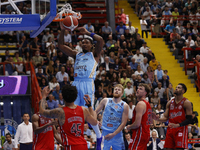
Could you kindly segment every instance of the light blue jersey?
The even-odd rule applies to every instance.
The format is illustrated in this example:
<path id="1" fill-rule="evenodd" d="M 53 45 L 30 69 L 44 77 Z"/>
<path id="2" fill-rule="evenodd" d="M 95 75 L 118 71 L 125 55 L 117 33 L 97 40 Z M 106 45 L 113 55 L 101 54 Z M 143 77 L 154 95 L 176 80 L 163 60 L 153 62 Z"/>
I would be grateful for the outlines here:
<path id="1" fill-rule="evenodd" d="M 108 98 L 107 101 L 103 115 L 103 118 L 102 127 L 101 127 L 103 131 L 102 133 L 104 137 L 105 136 L 110 133 L 112 133 L 121 125 L 122 121 L 122 115 L 124 110 L 124 106 L 125 102 L 123 101 L 120 102 L 116 104 L 112 99 L 113 98 Z M 104 150 L 110 150 L 111 145 L 113 149 L 114 150 L 125 150 L 124 142 L 123 138 L 123 134 L 122 131 L 120 132 L 110 140 L 109 141 L 105 140 L 104 141 Z"/>
<path id="2" fill-rule="evenodd" d="M 85 106 L 85 102 L 83 98 L 84 95 L 87 94 L 89 95 L 92 103 L 93 104 L 94 99 L 94 95 L 95 89 L 94 82 L 96 75 L 96 68 L 98 64 L 97 63 L 94 57 L 92 52 L 89 52 L 85 53 L 78 53 L 76 56 L 76 58 L 74 66 L 74 82 L 71 84 L 77 87 L 78 93 L 77 100 L 76 98 L 75 104 L 81 106 Z"/>

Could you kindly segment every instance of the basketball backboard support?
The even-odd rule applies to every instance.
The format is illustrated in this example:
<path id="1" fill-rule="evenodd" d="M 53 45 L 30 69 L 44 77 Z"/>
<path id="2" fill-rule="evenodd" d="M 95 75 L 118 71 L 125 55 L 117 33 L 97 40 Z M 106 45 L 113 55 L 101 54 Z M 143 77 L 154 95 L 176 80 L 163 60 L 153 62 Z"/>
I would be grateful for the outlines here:
<path id="1" fill-rule="evenodd" d="M 33 31 L 30 33 L 30 37 L 33 38 L 40 34 L 45 28 L 46 26 L 50 24 L 55 17 L 57 12 L 56 0 L 31 0 L 31 9 L 31 14 L 23 14 L 20 10 L 16 4 L 17 3 L 23 2 L 26 1 L 30 1 L 30 0 L 18 0 L 12 1 L 14 0 L 8 0 L 8 2 L 0 2 L 0 8 L 4 5 L 8 5 L 12 6 L 13 11 L 15 14 L 0 14 L 0 31 L 23 31 L 28 30 Z M 41 3 L 45 5 L 42 7 Z"/>

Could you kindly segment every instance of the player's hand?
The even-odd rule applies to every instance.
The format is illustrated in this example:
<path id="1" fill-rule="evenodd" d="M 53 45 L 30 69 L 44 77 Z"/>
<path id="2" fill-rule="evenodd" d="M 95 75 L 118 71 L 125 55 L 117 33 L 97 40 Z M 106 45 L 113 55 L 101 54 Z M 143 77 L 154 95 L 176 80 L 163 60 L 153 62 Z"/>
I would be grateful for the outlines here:
<path id="1" fill-rule="evenodd" d="M 99 127 L 100 129 L 102 125 L 102 123 L 100 121 L 97 121 L 97 123 Z"/>
<path id="2" fill-rule="evenodd" d="M 171 128 L 176 128 L 181 126 L 178 124 L 170 123 L 167 125 Z"/>
<path id="3" fill-rule="evenodd" d="M 54 120 L 53 118 L 49 124 L 50 125 L 57 125 L 58 123 L 56 119 Z"/>
<path id="4" fill-rule="evenodd" d="M 44 87 L 44 89 L 42 91 L 42 97 L 45 98 L 48 96 L 51 90 L 50 91 L 49 86 L 48 86 Z"/>
<path id="5" fill-rule="evenodd" d="M 82 34 L 90 35 L 90 32 L 86 31 L 88 30 L 83 27 L 78 27 L 80 28 L 77 28 L 80 32 Z"/>
<path id="6" fill-rule="evenodd" d="M 125 129 L 130 130 L 131 129 L 131 125 L 129 125 L 125 127 L 127 128 Z"/>
<path id="7" fill-rule="evenodd" d="M 86 103 L 86 106 L 90 107 L 91 105 L 91 100 L 89 96 L 90 95 L 85 94 L 84 97 L 83 97 Z"/>
<path id="8" fill-rule="evenodd" d="M 65 30 L 64 26 L 63 26 L 62 22 L 60 22 L 60 26 L 61 30 Z"/>
<path id="9" fill-rule="evenodd" d="M 152 113 L 152 119 L 157 120 L 159 119 L 159 117 L 155 115 L 157 114 L 153 112 Z"/>
<path id="10" fill-rule="evenodd" d="M 105 140 L 109 140 L 113 138 L 115 135 L 114 133 L 111 133 L 105 136 Z"/>

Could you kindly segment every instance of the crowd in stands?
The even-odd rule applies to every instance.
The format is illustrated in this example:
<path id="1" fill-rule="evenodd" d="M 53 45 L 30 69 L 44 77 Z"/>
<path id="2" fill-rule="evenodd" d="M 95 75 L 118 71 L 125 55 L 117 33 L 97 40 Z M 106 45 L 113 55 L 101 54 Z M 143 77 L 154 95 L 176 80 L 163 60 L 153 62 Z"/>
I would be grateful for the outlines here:
<path id="1" fill-rule="evenodd" d="M 129 104 L 129 114 L 127 124 L 131 124 L 132 114 L 137 101 L 135 94 L 140 83 L 147 83 L 151 88 L 151 93 L 146 99 L 149 101 L 153 111 L 160 117 L 165 110 L 166 103 L 173 97 L 174 91 L 173 86 L 170 82 L 170 77 L 167 75 L 168 71 L 163 68 L 156 59 L 155 55 L 147 45 L 143 38 L 143 31 L 148 38 L 147 30 L 149 30 L 152 23 L 154 26 L 154 31 L 159 35 L 162 30 L 166 33 L 166 41 L 174 48 L 176 58 L 184 46 L 195 48 L 200 46 L 199 27 L 199 20 L 189 20 L 177 21 L 178 15 L 185 15 L 185 18 L 191 18 L 195 15 L 200 17 L 198 6 L 199 2 L 195 0 L 182 1 L 178 0 L 173 1 L 169 0 L 165 1 L 161 0 L 141 0 L 137 2 L 136 11 L 141 18 L 142 32 L 142 38 L 137 28 L 133 27 L 131 21 L 127 26 L 121 21 L 114 32 L 107 21 L 102 27 L 97 20 L 94 25 L 89 21 L 84 26 L 88 31 L 93 32 L 102 36 L 104 40 L 104 46 L 101 55 L 100 62 L 98 65 L 95 83 L 95 96 L 94 109 L 104 97 L 113 97 L 112 89 L 117 84 L 122 84 L 125 90 L 121 99 Z M 5 50 L 5 56 L 2 57 L 2 62 L 6 62 L 5 71 L 5 75 L 19 75 L 30 74 L 29 66 L 24 63 L 28 62 L 32 62 L 35 68 L 36 76 L 41 89 L 48 85 L 52 92 L 49 96 L 47 101 L 49 109 L 63 106 L 64 102 L 61 92 L 62 87 L 67 84 L 71 84 L 74 80 L 74 59 L 65 55 L 63 52 L 58 49 L 57 41 L 60 31 L 55 34 L 51 28 L 47 28 L 37 37 L 30 39 L 28 31 L 14 32 L 11 31 L 2 33 L 0 37 L 10 37 L 5 39 L 5 44 L 16 42 L 20 51 L 15 53 L 14 57 L 9 55 L 9 50 Z M 154 141 L 158 144 L 160 140 L 164 140 L 167 128 L 167 123 L 162 123 L 157 121 L 153 121 L 150 128 L 151 134 L 151 138 L 147 147 L 152 150 Z M 79 52 L 82 52 L 82 36 L 77 33 L 77 30 L 70 33 L 67 29 L 65 32 L 64 41 L 66 45 Z M 93 148 L 93 144 L 96 140 L 95 133 L 89 129 L 88 125 L 85 123 L 84 128 L 85 139 L 89 142 L 88 147 Z M 200 135 L 197 118 L 195 112 L 193 114 L 193 125 L 190 126 L 189 134 L 193 135 Z M 125 129 L 123 130 L 126 145 L 131 142 L 131 132 Z M 102 114 L 98 114 L 98 121 L 102 122 Z M 173 15 L 168 20 L 162 15 Z M 4 8 L 3 13 L 9 11 L 9 8 Z M 12 39 L 12 41 L 7 41 L 8 39 Z M 29 5 L 26 6 L 28 11 Z M 154 14 L 153 18 L 149 17 Z M 196 56 L 197 52 L 192 55 Z M 15 64 L 16 61 L 20 63 Z"/>

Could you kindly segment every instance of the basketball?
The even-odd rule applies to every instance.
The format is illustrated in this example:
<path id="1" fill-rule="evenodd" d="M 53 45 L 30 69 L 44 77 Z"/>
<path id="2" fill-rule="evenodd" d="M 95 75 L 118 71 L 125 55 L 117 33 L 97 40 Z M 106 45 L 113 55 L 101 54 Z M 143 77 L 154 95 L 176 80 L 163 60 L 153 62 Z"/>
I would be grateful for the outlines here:
<path id="1" fill-rule="evenodd" d="M 76 17 L 72 16 L 69 16 L 65 17 L 65 18 L 62 23 L 64 28 L 68 30 L 73 31 L 78 25 L 78 21 Z"/>

